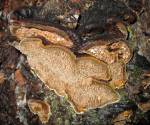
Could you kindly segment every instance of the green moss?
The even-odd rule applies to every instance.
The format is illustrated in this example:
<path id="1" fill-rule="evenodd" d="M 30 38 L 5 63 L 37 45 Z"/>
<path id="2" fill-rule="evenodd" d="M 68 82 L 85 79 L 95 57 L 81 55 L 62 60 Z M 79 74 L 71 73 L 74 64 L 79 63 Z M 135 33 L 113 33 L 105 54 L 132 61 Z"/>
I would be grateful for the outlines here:
<path id="1" fill-rule="evenodd" d="M 99 116 L 98 116 L 96 111 L 95 110 L 92 110 L 88 111 L 88 119 L 90 124 L 99 125 L 100 125 L 101 122 L 100 121 Z"/>
<path id="2" fill-rule="evenodd" d="M 139 79 L 142 73 L 142 69 L 140 67 L 136 66 L 135 65 L 131 75 L 133 76 L 131 77 L 135 80 Z"/>
<path id="3" fill-rule="evenodd" d="M 52 112 L 56 112 L 58 109 L 58 102 L 54 100 L 51 102 L 51 108 Z"/>
<path id="4" fill-rule="evenodd" d="M 132 40 L 135 38 L 135 34 L 131 27 L 132 26 L 128 26 L 127 29 L 129 35 L 129 39 Z"/>
<path id="5" fill-rule="evenodd" d="M 129 42 L 129 46 L 133 51 L 135 49 L 137 44 L 136 33 L 135 33 L 133 28 L 130 26 L 127 27 L 128 35 L 129 35 L 128 38 Z"/>
<path id="6" fill-rule="evenodd" d="M 70 125 L 70 121 L 69 120 L 65 120 L 65 121 L 64 125 Z"/>
<path id="7" fill-rule="evenodd" d="M 138 67 L 138 66 L 134 64 L 129 66 L 128 66 L 127 70 L 129 75 L 128 80 L 127 82 L 131 84 L 132 85 L 137 85 L 141 83 L 143 71 L 142 68 Z"/>
<path id="8" fill-rule="evenodd" d="M 56 125 L 63 125 L 63 120 L 61 118 L 57 118 L 56 121 Z"/>
<path id="9" fill-rule="evenodd" d="M 121 97 L 120 102 L 128 102 L 129 100 L 127 93 L 124 88 L 118 91 L 120 96 Z"/>

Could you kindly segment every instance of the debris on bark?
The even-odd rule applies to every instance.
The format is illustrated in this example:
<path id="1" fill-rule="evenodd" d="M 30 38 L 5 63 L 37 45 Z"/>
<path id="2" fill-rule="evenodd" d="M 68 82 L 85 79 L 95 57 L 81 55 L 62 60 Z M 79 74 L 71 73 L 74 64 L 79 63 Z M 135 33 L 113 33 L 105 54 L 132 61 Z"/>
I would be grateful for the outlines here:
<path id="1" fill-rule="evenodd" d="M 26 82 L 26 81 L 20 70 L 16 70 L 15 73 L 15 79 L 18 84 L 18 85 L 23 86 Z"/>
<path id="2" fill-rule="evenodd" d="M 131 110 L 128 110 L 124 111 L 119 114 L 118 115 L 113 121 L 113 124 L 116 125 L 125 125 L 129 122 L 131 122 L 130 118 L 133 114 L 133 111 Z"/>

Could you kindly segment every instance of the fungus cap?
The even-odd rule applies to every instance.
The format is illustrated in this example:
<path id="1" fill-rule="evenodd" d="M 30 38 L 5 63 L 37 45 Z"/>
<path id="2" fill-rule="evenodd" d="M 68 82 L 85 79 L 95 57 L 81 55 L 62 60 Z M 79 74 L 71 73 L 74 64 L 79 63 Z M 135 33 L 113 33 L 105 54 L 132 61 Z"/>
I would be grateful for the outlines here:
<path id="1" fill-rule="evenodd" d="M 71 48 L 73 45 L 73 43 L 68 34 L 64 31 L 55 27 L 51 26 L 47 26 L 39 24 L 24 23 L 20 23 L 20 24 L 13 22 L 9 27 L 12 34 L 12 35 L 16 36 L 19 40 L 21 40 L 25 38 L 40 38 L 49 42 L 50 45 L 50 43 L 64 46 Z"/>
<path id="2" fill-rule="evenodd" d="M 26 38 L 28 39 L 24 39 L 19 43 L 21 44 L 16 44 L 15 47 L 21 51 L 21 52 L 27 56 L 27 59 L 29 64 L 33 70 L 49 89 L 53 89 L 60 96 L 64 96 L 68 95 L 68 97 L 71 97 L 69 101 L 75 108 L 78 113 L 79 113 L 92 108 L 97 108 L 105 106 L 105 105 L 113 103 L 119 100 L 119 98 L 118 94 L 109 87 L 108 88 L 107 83 L 104 83 L 100 84 L 96 82 L 92 82 L 96 80 L 96 79 L 104 81 L 108 81 L 110 78 L 110 72 L 109 67 L 106 63 L 95 58 L 90 56 L 84 57 L 78 57 L 78 58 L 67 48 L 61 46 L 51 45 L 44 46 L 41 40 L 37 38 Z M 75 100 L 78 98 L 83 99 L 84 97 L 84 104 L 83 109 L 85 106 L 85 110 L 78 110 L 79 106 L 75 104 L 80 100 Z M 71 96 L 75 94 L 76 94 L 75 99 Z M 97 101 L 95 102 L 97 103 L 90 102 L 88 102 L 93 100 Z M 99 99 L 103 101 L 99 101 L 96 99 Z M 87 93 L 90 92 L 91 94 Z M 81 88 L 79 87 L 82 86 Z"/>
<path id="3" fill-rule="evenodd" d="M 84 47 L 78 52 L 83 53 L 85 53 L 95 57 L 98 59 L 99 59 L 109 64 L 116 62 L 120 60 L 124 62 L 124 63 L 128 63 L 132 56 L 130 48 L 129 48 L 125 42 L 121 41 L 112 42 L 108 41 L 104 41 L 98 40 L 93 43 L 89 43 L 84 45 Z"/>
<path id="4" fill-rule="evenodd" d="M 51 114 L 50 105 L 46 102 L 39 100 L 33 99 L 29 99 L 28 102 L 28 106 L 31 112 L 38 115 L 39 118 L 42 123 L 47 123 L 49 119 Z"/>

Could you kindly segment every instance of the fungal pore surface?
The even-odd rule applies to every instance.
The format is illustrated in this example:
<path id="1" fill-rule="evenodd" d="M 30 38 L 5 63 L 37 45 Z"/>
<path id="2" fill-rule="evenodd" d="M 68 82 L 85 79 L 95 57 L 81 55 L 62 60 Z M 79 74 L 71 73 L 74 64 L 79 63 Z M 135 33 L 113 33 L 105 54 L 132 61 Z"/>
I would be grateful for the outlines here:
<path id="1" fill-rule="evenodd" d="M 67 96 L 70 103 L 74 108 L 77 113 L 82 113 L 87 110 L 90 109 L 103 107 L 103 106 L 117 102 L 120 98 L 117 92 L 115 91 L 109 86 L 107 84 L 111 77 L 111 72 L 109 66 L 104 62 L 91 56 L 77 57 L 75 55 L 71 50 L 65 47 L 57 45 L 48 45 L 46 46 L 42 44 L 42 40 L 38 38 L 26 38 L 22 40 L 21 39 L 20 43 L 16 43 L 14 46 L 21 52 L 27 56 L 27 59 L 29 64 L 33 70 L 37 75 L 49 89 L 55 90 L 56 93 L 60 96 Z"/>

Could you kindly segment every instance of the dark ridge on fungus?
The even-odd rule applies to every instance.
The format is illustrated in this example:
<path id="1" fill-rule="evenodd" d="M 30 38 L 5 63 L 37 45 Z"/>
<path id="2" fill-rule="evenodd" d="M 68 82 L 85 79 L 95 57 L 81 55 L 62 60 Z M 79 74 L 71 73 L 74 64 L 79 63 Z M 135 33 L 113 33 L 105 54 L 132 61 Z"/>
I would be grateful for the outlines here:
<path id="1" fill-rule="evenodd" d="M 68 36 L 73 43 L 73 47 L 72 49 L 75 53 L 77 50 L 77 49 L 83 42 L 78 33 L 79 32 L 77 32 L 74 30 L 72 30 L 63 26 L 53 23 L 47 22 L 43 22 L 36 20 L 37 21 L 31 20 L 25 20 L 27 19 L 21 20 L 12 20 L 14 19 L 10 20 L 9 24 L 10 22 L 10 26 L 11 25 L 15 24 L 19 26 L 23 26 L 29 28 L 35 28 L 45 31 L 43 30 L 47 31 L 51 31 L 50 27 L 55 28 L 56 28 L 56 33 L 57 31 L 58 35 L 62 35 L 61 34 L 61 33 L 59 34 L 59 30 L 62 32 L 66 33 L 66 37 L 68 34 Z M 44 37 L 42 37 L 42 41 L 46 40 L 47 41 Z M 47 42 L 44 43 L 47 44 Z M 41 38 L 40 35 L 39 37 Z"/>

